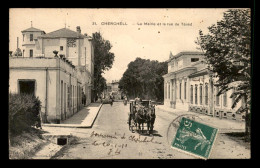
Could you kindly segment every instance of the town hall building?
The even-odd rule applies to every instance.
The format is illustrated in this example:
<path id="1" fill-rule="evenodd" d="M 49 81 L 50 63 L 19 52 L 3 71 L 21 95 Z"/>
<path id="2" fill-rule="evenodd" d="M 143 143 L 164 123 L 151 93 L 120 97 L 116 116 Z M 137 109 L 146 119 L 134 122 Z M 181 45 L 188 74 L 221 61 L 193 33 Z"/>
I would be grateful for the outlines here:
<path id="1" fill-rule="evenodd" d="M 171 108 L 176 109 L 180 109 L 186 111 L 191 111 L 211 116 L 236 120 L 244 120 L 244 115 L 239 114 L 235 113 L 238 108 L 243 102 L 239 102 L 236 108 L 231 109 L 234 99 L 230 98 L 233 91 L 234 90 L 230 90 L 220 96 L 216 96 L 219 91 L 219 87 L 214 86 L 216 79 L 213 78 L 211 72 L 207 69 L 207 65 L 203 61 L 204 57 L 202 52 L 181 52 L 176 55 L 170 54 L 168 61 L 168 73 L 162 77 L 164 77 L 164 105 Z"/>

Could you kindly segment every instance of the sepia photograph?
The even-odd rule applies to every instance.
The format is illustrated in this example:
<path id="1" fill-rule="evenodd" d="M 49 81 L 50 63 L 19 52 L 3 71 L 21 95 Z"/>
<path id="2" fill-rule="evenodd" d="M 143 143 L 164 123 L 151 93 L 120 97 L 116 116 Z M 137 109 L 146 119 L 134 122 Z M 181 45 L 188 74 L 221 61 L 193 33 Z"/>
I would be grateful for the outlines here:
<path id="1" fill-rule="evenodd" d="M 9 8 L 9 76 L 8 99 L 8 156 L 10 160 L 58 160 L 93 159 L 97 160 L 124 159 L 246 159 L 251 159 L 251 87 L 252 13 L 251 8 Z"/>

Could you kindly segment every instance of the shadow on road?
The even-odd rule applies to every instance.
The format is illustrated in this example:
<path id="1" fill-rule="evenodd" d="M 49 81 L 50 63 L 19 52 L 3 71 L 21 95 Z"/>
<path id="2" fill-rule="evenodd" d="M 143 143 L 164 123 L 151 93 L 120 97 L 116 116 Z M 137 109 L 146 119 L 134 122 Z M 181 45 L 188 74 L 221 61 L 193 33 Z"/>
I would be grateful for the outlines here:
<path id="1" fill-rule="evenodd" d="M 140 130 L 140 132 L 136 130 L 135 131 L 135 132 L 143 136 L 149 136 L 162 137 L 162 135 L 157 132 L 159 131 L 153 130 L 153 132 L 150 136 L 147 132 L 147 130 L 144 130 L 143 134 Z"/>

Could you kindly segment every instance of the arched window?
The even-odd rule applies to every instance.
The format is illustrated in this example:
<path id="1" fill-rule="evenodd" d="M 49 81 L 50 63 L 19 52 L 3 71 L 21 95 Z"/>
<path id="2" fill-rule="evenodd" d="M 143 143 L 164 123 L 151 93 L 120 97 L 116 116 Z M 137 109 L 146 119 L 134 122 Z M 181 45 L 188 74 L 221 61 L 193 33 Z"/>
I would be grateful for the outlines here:
<path id="1" fill-rule="evenodd" d="M 208 105 L 208 84 L 205 84 L 205 104 Z"/>
<path id="2" fill-rule="evenodd" d="M 223 95 L 223 105 L 226 106 L 227 106 L 227 95 L 226 91 Z"/>
<path id="3" fill-rule="evenodd" d="M 190 90 L 191 95 L 191 99 L 190 100 L 191 104 L 193 104 L 193 85 L 191 85 L 191 92 Z"/>
<path id="4" fill-rule="evenodd" d="M 233 96 L 232 99 L 232 106 L 234 104 L 235 100 L 235 96 Z M 235 91 L 235 89 L 233 89 L 232 92 L 233 94 Z"/>
<path id="5" fill-rule="evenodd" d="M 202 83 L 200 86 L 200 103 L 202 106 Z"/>
<path id="6" fill-rule="evenodd" d="M 198 104 L 197 99 L 197 85 L 195 85 L 195 104 Z"/>
<path id="7" fill-rule="evenodd" d="M 181 88 L 182 84 L 181 82 L 180 85 L 179 92 L 180 90 L 179 94 L 180 92 L 179 97 L 181 100 L 181 92 L 182 86 Z"/>

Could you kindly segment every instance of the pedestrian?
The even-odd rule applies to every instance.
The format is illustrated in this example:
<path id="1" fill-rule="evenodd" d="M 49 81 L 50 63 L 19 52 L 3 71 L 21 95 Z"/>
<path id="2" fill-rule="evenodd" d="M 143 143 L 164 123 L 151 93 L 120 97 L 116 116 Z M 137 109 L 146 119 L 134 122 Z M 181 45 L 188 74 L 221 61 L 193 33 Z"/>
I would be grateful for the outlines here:
<path id="1" fill-rule="evenodd" d="M 128 104 L 127 103 L 127 96 L 125 94 L 124 99 L 124 105 Z"/>
<path id="2" fill-rule="evenodd" d="M 86 94 L 85 96 L 84 92 L 82 92 L 82 103 L 85 107 L 86 103 Z"/>

